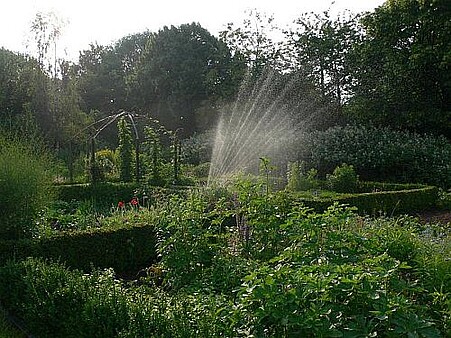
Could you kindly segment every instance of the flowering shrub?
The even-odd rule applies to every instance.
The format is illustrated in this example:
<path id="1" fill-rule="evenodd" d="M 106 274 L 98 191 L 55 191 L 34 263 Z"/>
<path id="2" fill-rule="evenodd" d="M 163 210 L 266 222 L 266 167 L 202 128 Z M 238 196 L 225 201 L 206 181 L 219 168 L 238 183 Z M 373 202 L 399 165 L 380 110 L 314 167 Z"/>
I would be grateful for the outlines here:
<path id="1" fill-rule="evenodd" d="M 363 180 L 403 182 L 410 183 L 425 183 L 446 188 L 451 187 L 451 143 L 445 138 L 392 130 L 387 128 L 376 128 L 357 126 L 347 126 L 345 127 L 334 127 L 324 131 L 314 132 L 306 135 L 299 144 L 299 158 L 305 161 L 308 166 L 317 168 L 322 175 L 332 172 L 334 168 L 343 163 L 351 164 Z"/>

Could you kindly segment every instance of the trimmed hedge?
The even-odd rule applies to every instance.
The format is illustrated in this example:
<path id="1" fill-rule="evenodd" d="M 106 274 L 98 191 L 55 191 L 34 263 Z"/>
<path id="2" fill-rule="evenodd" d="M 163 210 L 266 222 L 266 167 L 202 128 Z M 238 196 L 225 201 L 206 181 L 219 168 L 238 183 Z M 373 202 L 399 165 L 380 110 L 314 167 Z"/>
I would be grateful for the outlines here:
<path id="1" fill-rule="evenodd" d="M 152 226 L 140 226 L 116 229 L 98 229 L 61 234 L 46 238 L 21 240 L 17 241 L 0 241 L 0 262 L 5 262 L 10 259 L 19 260 L 28 257 L 41 257 L 63 262 L 69 267 L 89 271 L 92 267 L 101 268 L 113 268 L 118 274 L 127 274 L 131 272 L 135 272 L 141 268 L 151 265 L 156 260 L 155 237 L 155 232 Z"/>
<path id="2" fill-rule="evenodd" d="M 98 183 L 96 184 L 86 184 L 60 185 L 56 186 L 57 192 L 57 198 L 63 201 L 69 202 L 75 200 L 80 201 L 84 201 L 88 200 L 99 206 L 106 206 L 117 205 L 118 201 L 130 201 L 134 196 L 135 192 L 139 186 L 135 183 Z"/>
<path id="3" fill-rule="evenodd" d="M 157 187 L 144 184 L 130 183 L 106 183 L 86 184 L 60 185 L 56 186 L 57 194 L 57 199 L 65 202 L 80 201 L 90 201 L 94 207 L 103 208 L 109 208 L 117 205 L 119 201 L 127 202 L 136 196 L 139 199 L 144 196 L 141 195 L 146 194 L 148 198 L 161 199 L 165 196 L 169 196 L 173 194 L 184 194 L 190 186 L 183 186 Z M 150 201 L 145 202 L 149 203 Z"/>
<path id="4" fill-rule="evenodd" d="M 408 190 L 419 189 L 427 187 L 427 186 L 423 184 L 411 183 L 399 183 L 379 182 L 363 181 L 359 181 L 358 186 L 359 192 L 364 193 L 387 191 L 397 191 Z"/>
<path id="5" fill-rule="evenodd" d="M 386 187 L 393 189 L 388 191 L 378 191 L 367 193 L 344 194 L 335 198 L 320 199 L 308 198 L 300 198 L 300 201 L 306 206 L 313 208 L 315 211 L 322 212 L 335 202 L 342 204 L 346 204 L 357 207 L 358 213 L 363 214 L 377 214 L 381 212 L 385 213 L 394 214 L 417 212 L 422 210 L 426 210 L 434 207 L 438 198 L 438 188 L 431 186 L 416 187 L 412 189 L 398 190 L 394 190 L 396 185 L 391 184 Z M 367 187 L 371 187 L 370 182 Z"/>

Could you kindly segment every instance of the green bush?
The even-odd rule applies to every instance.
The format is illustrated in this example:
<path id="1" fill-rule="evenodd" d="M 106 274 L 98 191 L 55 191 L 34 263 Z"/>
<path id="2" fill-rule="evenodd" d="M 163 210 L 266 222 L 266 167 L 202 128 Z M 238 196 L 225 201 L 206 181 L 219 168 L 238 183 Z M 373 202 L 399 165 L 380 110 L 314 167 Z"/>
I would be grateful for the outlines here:
<path id="1" fill-rule="evenodd" d="M 405 190 L 378 191 L 366 193 L 343 194 L 332 198 L 313 198 L 299 197 L 299 201 L 318 212 L 322 212 L 335 202 L 357 207 L 358 213 L 363 214 L 379 215 L 382 213 L 387 213 L 391 215 L 395 214 L 410 213 L 430 209 L 436 206 L 438 195 L 438 188 L 434 187 L 423 186 L 423 187 Z"/>
<path id="2" fill-rule="evenodd" d="M 71 271 L 62 265 L 35 259 L 28 259 L 23 262 L 10 264 L 0 269 L 2 279 L 15 282 L 10 284 L 1 283 L 0 290 L 0 296 L 6 307 L 12 310 L 25 321 L 30 331 L 41 337 L 117 337 L 122 328 L 127 326 L 128 318 L 126 297 L 123 291 L 123 287 L 113 276 L 111 270 L 97 271 L 90 275 L 83 274 L 78 271 Z"/>
<path id="3" fill-rule="evenodd" d="M 5 306 L 24 319 L 30 331 L 40 337 L 96 337 L 100 338 L 121 337 L 205 337 L 234 336 L 231 321 L 228 317 L 230 305 L 223 295 L 213 295 L 167 294 L 154 288 L 138 287 L 120 282 L 114 275 L 113 270 L 95 271 L 90 275 L 67 269 L 64 265 L 48 261 L 33 259 L 28 259 L 22 262 L 10 263 L 0 269 L 0 298 Z"/>
<path id="4" fill-rule="evenodd" d="M 351 192 L 356 192 L 358 185 L 358 176 L 355 171 L 353 165 L 342 164 L 334 169 L 333 174 L 328 174 L 326 177 L 329 187 L 334 191 L 342 193 Z"/>
<path id="5" fill-rule="evenodd" d="M 163 256 L 160 265 L 149 268 L 149 273 L 159 274 L 163 282 L 161 286 L 155 283 L 147 284 L 150 278 L 133 283 L 120 282 L 111 269 L 87 273 L 67 269 L 64 265 L 38 259 L 11 262 L 0 268 L 0 299 L 7 308 L 23 318 L 33 333 L 40 337 L 236 337 L 244 336 L 271 337 L 389 336 L 438 337 L 449 335 L 450 252 L 450 230 L 421 224 L 411 217 L 371 219 L 358 216 L 349 209 L 334 205 L 319 215 L 301 207 L 285 193 L 255 195 L 255 190 L 237 191 L 232 200 L 217 200 L 215 208 L 205 213 L 206 202 L 199 194 L 184 200 L 176 198 L 160 210 L 159 243 Z M 225 225 L 223 221 L 231 215 L 241 218 L 241 225 L 248 224 L 252 231 L 245 237 L 241 228 Z M 180 205 L 181 211 L 172 213 L 169 208 Z"/>
<path id="6" fill-rule="evenodd" d="M 129 182 L 132 180 L 133 154 L 133 145 L 132 134 L 129 125 L 124 116 L 117 123 L 118 128 L 119 146 L 117 150 L 118 154 L 119 172 L 119 177 L 122 182 Z"/>
<path id="7" fill-rule="evenodd" d="M 100 168 L 102 172 L 109 181 L 114 181 L 119 178 L 118 167 L 118 153 L 110 149 L 102 149 L 95 152 L 95 156 L 97 164 Z"/>
<path id="8" fill-rule="evenodd" d="M 52 161 L 45 151 L 19 141 L 18 139 L 2 137 L 0 141 L 0 207 L 1 211 L 0 216 L 0 238 L 7 239 L 16 239 L 31 236 L 35 229 L 34 219 L 38 212 L 48 203 L 53 199 L 52 178 Z"/>
<path id="9" fill-rule="evenodd" d="M 116 206 L 119 201 L 128 201 L 133 198 L 138 187 L 138 185 L 134 183 L 108 183 L 87 184 L 61 185 L 56 186 L 57 198 L 65 202 L 78 201 L 92 201 L 94 205 L 102 208 Z"/>
<path id="10" fill-rule="evenodd" d="M 317 188 L 319 184 L 317 180 L 316 181 L 317 170 L 312 168 L 308 171 L 305 170 L 305 163 L 303 162 L 299 163 L 298 161 L 294 162 L 288 163 L 287 176 L 287 184 L 286 189 L 290 191 L 304 191 Z"/>
<path id="11" fill-rule="evenodd" d="M 55 235 L 33 239 L 13 240 L 0 241 L 0 262 L 4 262 L 10 259 L 22 259 L 30 256 L 35 257 L 50 258 L 64 263 L 69 267 L 89 271 L 92 267 L 105 268 L 114 268 L 117 272 L 122 274 L 135 273 L 140 269 L 156 262 L 155 231 L 147 215 L 138 215 L 132 212 L 128 212 L 122 217 L 115 217 L 115 221 L 111 221 L 109 227 L 96 228 L 80 231 L 63 232 Z M 129 224 L 132 218 L 134 224 Z"/>
<path id="12" fill-rule="evenodd" d="M 343 163 L 351 164 L 363 180 L 420 183 L 434 185 L 446 188 L 451 187 L 451 143 L 446 138 L 398 131 L 385 128 L 374 128 L 359 126 L 347 126 L 345 127 L 334 127 L 324 131 L 319 131 L 306 134 L 299 146 L 299 158 L 304 161 L 310 167 L 318 168 L 320 174 L 324 175 Z"/>

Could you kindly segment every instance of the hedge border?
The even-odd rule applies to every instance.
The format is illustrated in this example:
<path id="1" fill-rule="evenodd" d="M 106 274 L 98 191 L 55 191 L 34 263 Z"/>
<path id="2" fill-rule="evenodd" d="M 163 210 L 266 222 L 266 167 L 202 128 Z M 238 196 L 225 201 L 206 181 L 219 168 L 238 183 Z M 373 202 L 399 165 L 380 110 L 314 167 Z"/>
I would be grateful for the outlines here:
<path id="1" fill-rule="evenodd" d="M 41 257 L 63 262 L 71 268 L 89 271 L 94 267 L 99 268 L 113 268 L 116 273 L 125 274 L 136 273 L 139 269 L 149 266 L 157 260 L 155 232 L 153 226 L 148 225 L 142 226 L 114 229 L 102 228 L 86 231 L 80 231 L 69 233 L 64 233 L 49 237 L 36 239 L 8 240 L 0 241 L 0 259 L 3 263 L 9 260 L 19 260 L 29 257 Z"/>
<path id="2" fill-rule="evenodd" d="M 438 198 L 438 188 L 433 186 L 424 186 L 420 188 L 398 190 L 378 191 L 367 193 L 344 194 L 335 198 L 320 199 L 298 198 L 304 205 L 313 208 L 315 211 L 322 212 L 335 202 L 357 207 L 358 214 L 365 214 L 376 215 L 382 213 L 393 215 L 395 214 L 410 213 L 427 210 L 435 206 Z M 390 186 L 394 189 L 396 187 Z"/>

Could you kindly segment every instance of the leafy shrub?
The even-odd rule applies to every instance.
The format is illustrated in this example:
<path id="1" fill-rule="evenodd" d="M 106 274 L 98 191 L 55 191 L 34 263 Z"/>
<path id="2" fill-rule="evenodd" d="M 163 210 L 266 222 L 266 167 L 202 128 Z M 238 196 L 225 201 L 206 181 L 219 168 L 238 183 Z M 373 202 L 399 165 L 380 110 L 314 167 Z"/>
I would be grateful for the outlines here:
<path id="1" fill-rule="evenodd" d="M 209 174 L 210 164 L 209 162 L 207 162 L 197 165 L 186 165 L 182 166 L 182 171 L 185 175 L 199 179 L 202 178 L 207 178 Z"/>
<path id="2" fill-rule="evenodd" d="M 434 185 L 446 188 L 451 186 L 451 143 L 445 138 L 391 130 L 387 128 L 375 128 L 359 126 L 347 126 L 345 127 L 334 127 L 327 130 L 306 134 L 299 146 L 299 158 L 305 161 L 307 165 L 318 169 L 320 174 L 323 175 L 342 163 L 346 163 L 353 166 L 363 180 L 421 183 Z"/>
<path id="3" fill-rule="evenodd" d="M 9 239 L 15 239 L 32 236 L 34 229 L 34 219 L 38 212 L 48 203 L 53 199 L 51 164 L 50 158 L 44 151 L 23 143 L 16 139 L 12 138 L 0 138 L 0 207 L 1 211 L 0 216 L 0 238 Z"/>
<path id="4" fill-rule="evenodd" d="M 57 195 L 58 199 L 69 203 L 73 201 L 91 201 L 95 207 L 106 208 L 117 205 L 118 201 L 127 201 L 132 199 L 138 187 L 135 183 L 99 183 L 97 184 L 85 184 L 61 185 L 56 187 Z"/>
<path id="5" fill-rule="evenodd" d="M 153 289 L 124 284 L 116 279 L 112 270 L 95 271 L 89 275 L 67 269 L 64 265 L 48 261 L 28 259 L 21 262 L 8 264 L 0 269 L 0 297 L 6 307 L 24 319 L 31 331 L 40 337 L 191 337 L 207 337 L 232 336 L 231 321 L 228 317 L 230 305 L 222 295 L 211 295 L 169 294 Z"/>
<path id="6" fill-rule="evenodd" d="M 160 212 L 161 253 L 171 255 L 169 259 L 162 258 L 164 286 L 119 282 L 111 269 L 85 274 L 79 271 L 72 271 L 59 264 L 33 259 L 8 264 L 0 269 L 0 298 L 5 306 L 23 318 L 35 334 L 41 337 L 112 337 L 225 337 L 249 336 L 270 337 L 317 336 L 400 336 L 439 337 L 449 329 L 450 261 L 449 232 L 435 233 L 437 229 L 422 225 L 410 217 L 369 219 L 356 216 L 351 210 L 335 204 L 322 214 L 313 213 L 287 199 L 284 193 L 269 196 L 247 195 L 242 190 L 230 201 L 218 201 L 217 208 L 205 214 L 206 205 L 198 194 L 183 201 L 178 197 L 165 207 L 182 206 L 183 212 Z M 248 238 L 240 237 L 239 228 L 227 227 L 221 221 L 233 211 L 243 214 L 251 228 Z M 258 223 L 270 224 L 269 230 Z M 428 263 L 428 255 L 433 261 L 432 267 Z M 272 208 L 270 200 L 278 200 Z M 266 252 L 267 243 L 272 249 Z M 189 261 L 182 257 L 189 254 Z"/>
<path id="7" fill-rule="evenodd" d="M 195 134 L 190 137 L 186 139 L 182 140 L 182 148 L 181 159 L 183 163 L 197 165 L 210 161 L 211 157 L 213 142 L 215 136 L 214 133 L 216 131 L 209 131 L 199 134 Z"/>
<path id="8" fill-rule="evenodd" d="M 0 296 L 7 307 L 11 309 L 25 321 L 30 330 L 41 337 L 116 337 L 123 327 L 127 326 L 128 318 L 126 296 L 122 291 L 123 287 L 113 276 L 111 270 L 97 271 L 90 275 L 83 274 L 78 271 L 71 271 L 62 265 L 35 259 L 28 259 L 23 262 L 7 265 L 1 269 L 0 275 L 7 280 L 16 282 L 9 285 L 1 282 L 0 291 Z"/>
<path id="9" fill-rule="evenodd" d="M 306 172 L 305 169 L 305 163 L 301 163 L 295 162 L 288 163 L 287 178 L 287 184 L 286 189 L 292 191 L 303 191 L 317 188 L 319 183 L 316 179 L 317 170 L 313 168 Z"/>
<path id="10" fill-rule="evenodd" d="M 155 232 L 153 225 L 156 215 L 150 211 L 140 211 L 135 210 L 119 211 L 111 216 L 103 219 L 96 219 L 91 227 L 82 231 L 58 232 L 36 238 L 16 241 L 0 241 L 0 261 L 4 262 L 10 259 L 19 259 L 31 256 L 49 258 L 63 262 L 70 267 L 89 271 L 92 267 L 105 268 L 111 267 L 121 274 L 134 273 L 140 269 L 151 264 L 156 261 Z"/>
<path id="11" fill-rule="evenodd" d="M 100 170 L 108 181 L 117 180 L 119 176 L 118 169 L 118 155 L 115 151 L 108 149 L 102 149 L 97 151 L 95 155 L 96 159 L 96 163 Z"/>
<path id="12" fill-rule="evenodd" d="M 344 193 L 349 192 L 356 192 L 358 185 L 358 176 L 355 171 L 352 165 L 343 164 L 336 167 L 331 175 L 330 174 L 326 176 L 329 186 L 333 191 Z"/>
<path id="13" fill-rule="evenodd" d="M 423 210 L 427 210 L 436 206 L 438 195 L 438 188 L 428 186 L 405 190 L 401 190 L 377 191 L 369 193 L 361 193 L 345 194 L 331 198 L 313 198 L 299 197 L 298 201 L 318 212 L 322 212 L 335 202 L 352 206 L 357 207 L 359 214 L 363 214 L 380 215 L 380 213 L 387 213 L 391 215 L 397 214 L 417 212 Z"/>

